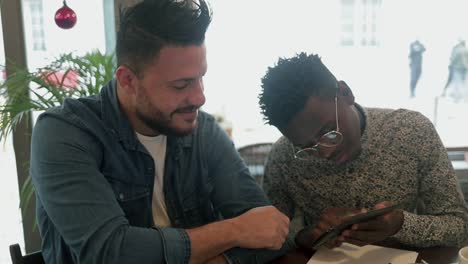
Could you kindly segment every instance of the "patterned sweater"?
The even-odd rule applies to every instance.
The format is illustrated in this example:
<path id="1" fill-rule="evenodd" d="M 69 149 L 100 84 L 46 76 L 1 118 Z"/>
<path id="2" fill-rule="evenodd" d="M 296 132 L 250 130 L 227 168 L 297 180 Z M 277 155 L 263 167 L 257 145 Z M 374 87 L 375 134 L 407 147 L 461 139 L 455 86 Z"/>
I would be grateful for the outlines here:
<path id="1" fill-rule="evenodd" d="M 315 225 L 324 209 L 331 207 L 359 207 L 372 208 L 376 203 L 386 200 L 403 205 L 404 213 L 404 223 L 401 230 L 394 235 L 394 239 L 404 244 L 419 247 L 428 247 L 437 245 L 460 246 L 468 243 L 468 209 L 462 195 L 458 181 L 446 151 L 432 123 L 420 113 L 402 109 L 397 110 L 366 108 L 363 111 L 366 121 L 366 126 L 361 138 L 362 152 L 355 160 L 341 164 L 318 158 L 308 161 L 295 160 L 293 156 L 291 143 L 283 136 L 274 145 L 266 165 L 265 178 L 268 189 L 268 194 L 273 204 L 292 219 L 299 216 L 305 225 Z"/>

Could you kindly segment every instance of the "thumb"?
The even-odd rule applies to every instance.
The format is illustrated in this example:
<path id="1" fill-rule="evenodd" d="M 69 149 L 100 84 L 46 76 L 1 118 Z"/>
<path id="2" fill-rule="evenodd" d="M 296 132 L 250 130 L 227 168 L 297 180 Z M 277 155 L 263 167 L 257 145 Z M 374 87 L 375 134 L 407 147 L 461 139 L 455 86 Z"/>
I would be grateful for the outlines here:
<path id="1" fill-rule="evenodd" d="M 377 203 L 374 208 L 377 209 L 381 209 L 392 205 L 393 204 L 389 201 L 382 201 L 384 202 Z"/>

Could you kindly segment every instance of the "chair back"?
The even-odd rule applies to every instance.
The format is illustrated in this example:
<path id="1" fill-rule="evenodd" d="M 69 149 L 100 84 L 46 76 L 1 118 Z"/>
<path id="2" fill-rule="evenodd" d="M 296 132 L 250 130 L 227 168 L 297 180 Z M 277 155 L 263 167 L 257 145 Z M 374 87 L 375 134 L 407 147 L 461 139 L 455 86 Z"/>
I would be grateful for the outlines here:
<path id="1" fill-rule="evenodd" d="M 10 245 L 10 255 L 12 260 L 12 264 L 45 264 L 41 251 L 39 251 L 32 253 L 24 255 L 22 255 L 21 249 L 19 245 L 20 244 L 12 244 L 14 245 Z"/>
<path id="2" fill-rule="evenodd" d="M 447 149 L 448 155 L 457 176 L 460 184 L 460 186 L 466 202 L 468 203 L 468 147 L 448 147 Z"/>
<path id="3" fill-rule="evenodd" d="M 255 144 L 247 145 L 242 147 L 238 149 L 240 155 L 246 164 L 252 176 L 260 186 L 263 186 L 264 170 L 265 164 L 272 146 L 272 143 L 257 143 Z"/>

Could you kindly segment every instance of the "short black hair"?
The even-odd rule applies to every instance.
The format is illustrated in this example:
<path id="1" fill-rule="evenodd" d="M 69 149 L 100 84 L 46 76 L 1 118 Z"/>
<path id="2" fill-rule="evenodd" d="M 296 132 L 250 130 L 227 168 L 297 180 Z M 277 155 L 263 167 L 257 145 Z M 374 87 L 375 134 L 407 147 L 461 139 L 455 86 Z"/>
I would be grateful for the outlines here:
<path id="1" fill-rule="evenodd" d="M 259 96 L 259 104 L 266 123 L 275 126 L 281 130 L 286 127 L 293 117 L 304 108 L 305 104 L 310 96 L 316 96 L 331 97 L 335 95 L 337 90 L 337 81 L 335 77 L 322 62 L 318 55 L 312 55 L 302 52 L 291 58 L 280 58 L 274 67 L 268 67 L 266 74 L 261 81 L 261 92 Z"/>
<path id="2" fill-rule="evenodd" d="M 168 45 L 178 46 L 199 45 L 204 43 L 206 30 L 211 22 L 212 13 L 210 8 L 204 0 L 145 0 L 135 5 L 127 8 L 121 12 L 116 44 L 117 65 L 126 65 L 135 71 L 139 75 L 144 67 L 158 55 L 161 49 Z"/>

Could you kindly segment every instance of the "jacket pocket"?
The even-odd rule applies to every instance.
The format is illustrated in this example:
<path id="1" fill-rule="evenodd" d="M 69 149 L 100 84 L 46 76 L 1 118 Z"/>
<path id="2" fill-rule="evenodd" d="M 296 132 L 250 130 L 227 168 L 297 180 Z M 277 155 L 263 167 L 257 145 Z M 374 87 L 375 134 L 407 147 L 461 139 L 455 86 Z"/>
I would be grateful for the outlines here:
<path id="1" fill-rule="evenodd" d="M 202 199 L 194 199 L 190 201 L 190 202 L 186 200 L 183 205 L 184 208 L 185 228 L 192 228 L 201 226 L 216 220 L 214 210 L 211 202 L 208 198 Z"/>
<path id="2" fill-rule="evenodd" d="M 111 179 L 108 180 L 114 192 L 115 197 L 123 211 L 130 224 L 134 226 L 149 227 L 153 225 L 152 217 L 151 204 L 152 199 L 150 198 L 151 193 L 148 187 L 133 184 Z"/>

